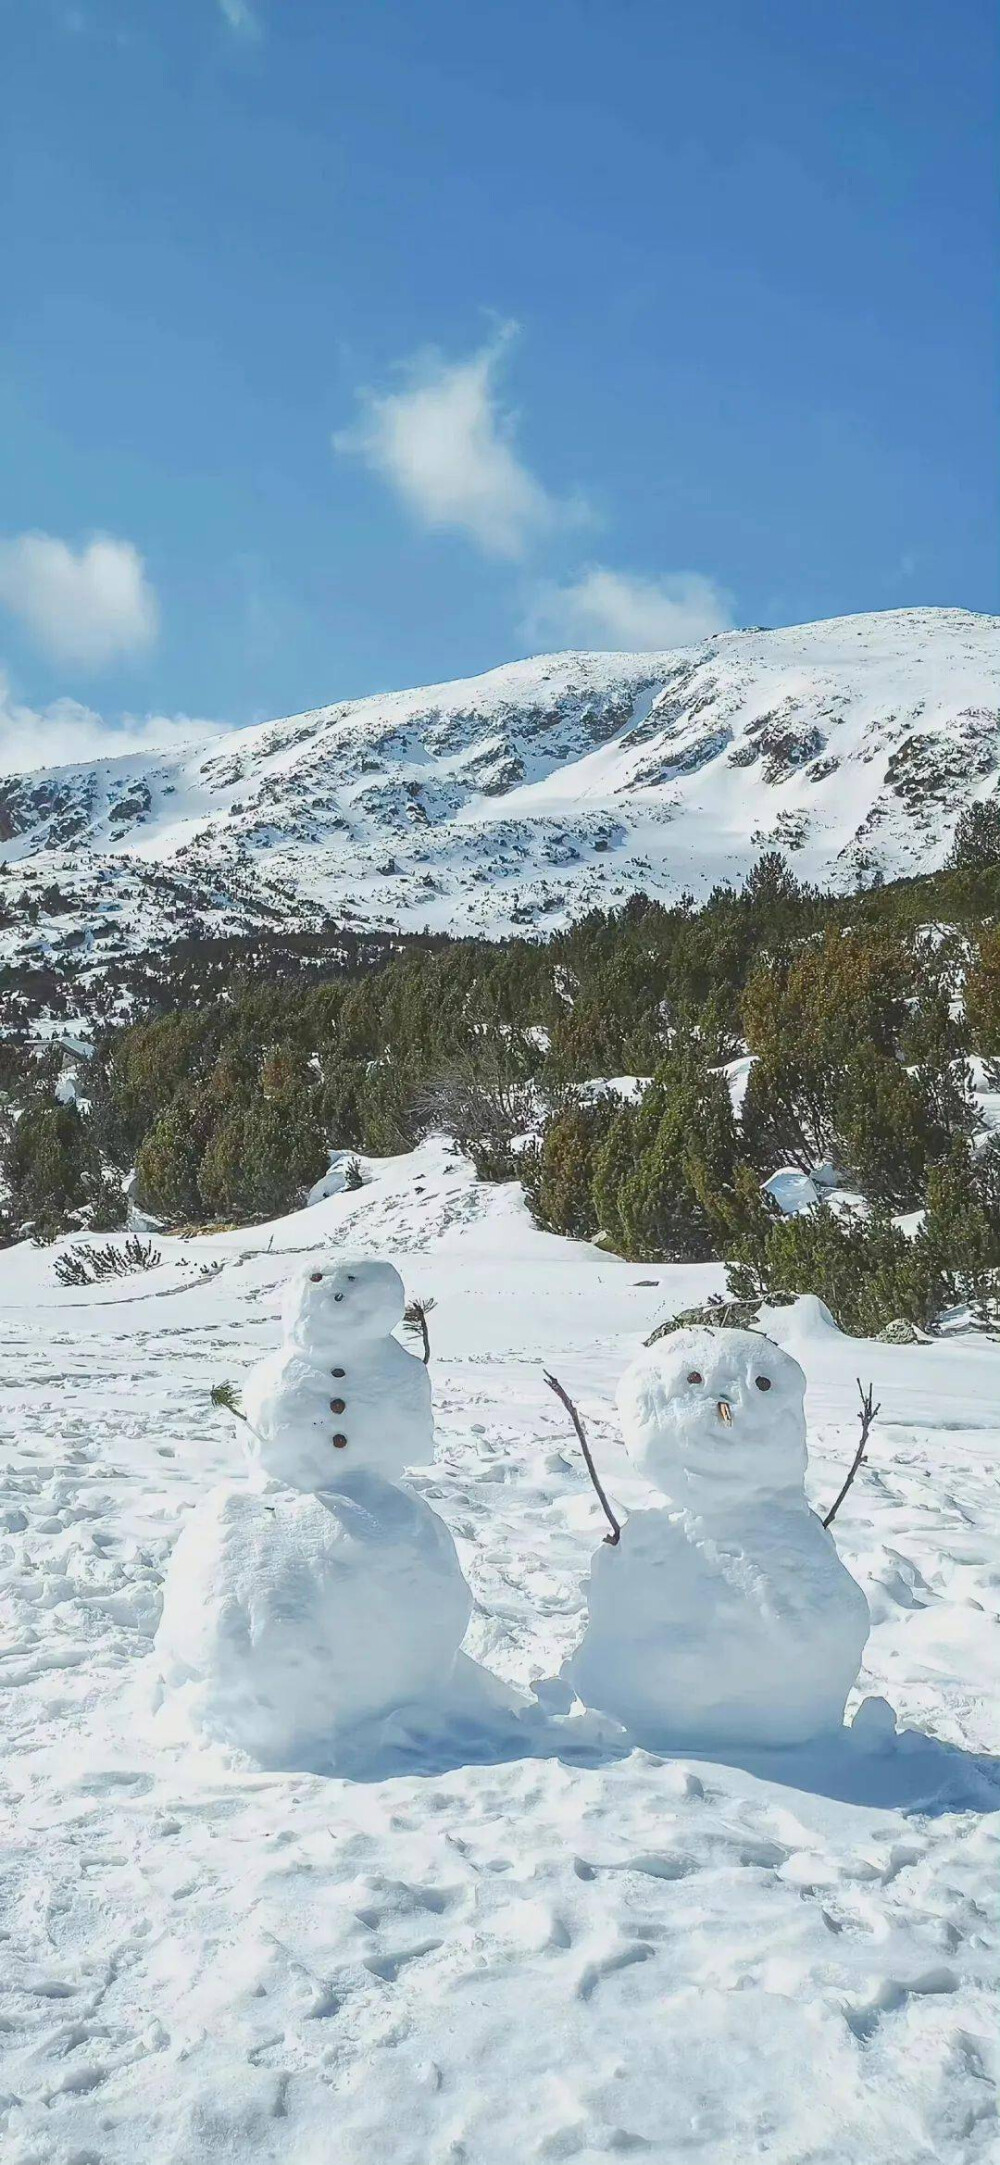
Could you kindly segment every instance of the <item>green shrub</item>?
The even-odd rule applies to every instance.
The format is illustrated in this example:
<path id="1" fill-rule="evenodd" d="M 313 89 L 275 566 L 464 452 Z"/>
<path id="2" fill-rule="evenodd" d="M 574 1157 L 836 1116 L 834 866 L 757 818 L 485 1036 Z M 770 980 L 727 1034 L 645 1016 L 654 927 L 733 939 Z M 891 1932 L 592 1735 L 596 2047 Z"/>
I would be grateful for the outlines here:
<path id="1" fill-rule="evenodd" d="M 753 1061 L 747 1080 L 740 1117 L 741 1142 L 746 1155 L 763 1176 L 788 1163 L 806 1172 L 828 1159 L 834 1144 L 839 1070 L 832 1061 L 805 1058 L 796 1051 L 778 1051 L 773 1048 Z"/>
<path id="2" fill-rule="evenodd" d="M 291 1096 L 279 1093 L 247 1107 L 234 1107 L 214 1131 L 197 1170 L 201 1200 L 212 1215 L 224 1218 L 269 1218 L 297 1208 L 327 1166 L 328 1154 L 322 1128 L 310 1105 L 297 1092 Z"/>
<path id="3" fill-rule="evenodd" d="M 10 1238 L 29 1231 L 38 1239 L 50 1240 L 69 1228 L 93 1224 L 99 1230 L 114 1229 L 127 1222 L 127 1205 L 120 1183 L 103 1165 L 91 1124 L 73 1100 L 65 1104 L 48 1095 L 30 1102 L 17 1120 L 9 1123 L 2 1151 L 2 1172 L 9 1191 L 6 1213 Z"/>
<path id="4" fill-rule="evenodd" d="M 919 1206 L 930 1162 L 947 1150 L 950 1138 L 930 1090 L 920 1076 L 911 1076 L 897 1060 L 866 1044 L 847 1062 L 840 1077 L 835 1095 L 833 1152 L 836 1162 L 852 1175 L 869 1202 L 877 1206 L 907 1210 Z"/>
<path id="5" fill-rule="evenodd" d="M 781 1302 L 807 1292 L 819 1296 L 842 1330 L 854 1335 L 872 1336 L 896 1318 L 929 1330 L 945 1304 L 946 1288 L 934 1251 L 924 1239 L 909 1240 L 887 1217 L 875 1215 L 866 1220 L 851 1212 L 838 1215 L 824 1204 L 811 1211 L 777 1220 L 771 1228 L 759 1272 L 752 1274 L 743 1263 L 729 1269 L 729 1288 L 734 1298 L 751 1298 L 761 1292 L 769 1302 Z"/>
<path id="6" fill-rule="evenodd" d="M 137 1157 L 135 1185 L 136 1199 L 141 1208 L 172 1224 L 198 1219 L 203 1213 L 198 1177 L 202 1148 L 189 1099 L 179 1097 L 154 1123 L 142 1144 Z"/>
<path id="7" fill-rule="evenodd" d="M 976 1155 L 965 1138 L 955 1138 L 947 1157 L 932 1170 L 928 1178 L 924 1238 L 940 1269 L 950 1302 L 967 1305 L 980 1321 L 995 1322 L 1000 1314 L 1000 1141 L 994 1138 Z"/>
<path id="8" fill-rule="evenodd" d="M 612 1125 L 595 1167 L 595 1198 L 602 1228 L 621 1253 L 642 1260 L 701 1260 L 717 1252 L 710 1197 L 730 1186 L 738 1160 L 737 1137 L 726 1080 L 706 1067 L 697 1050 L 686 1046 L 674 1052 L 645 1092 L 637 1110 L 627 1106 Z"/>
<path id="9" fill-rule="evenodd" d="M 567 1104 L 546 1126 L 540 1146 L 520 1159 L 518 1167 L 525 1196 L 536 1222 L 548 1230 L 571 1237 L 590 1239 L 602 1229 L 594 1193 L 595 1158 L 616 1116 L 617 1101 L 605 1096 L 592 1103 Z"/>

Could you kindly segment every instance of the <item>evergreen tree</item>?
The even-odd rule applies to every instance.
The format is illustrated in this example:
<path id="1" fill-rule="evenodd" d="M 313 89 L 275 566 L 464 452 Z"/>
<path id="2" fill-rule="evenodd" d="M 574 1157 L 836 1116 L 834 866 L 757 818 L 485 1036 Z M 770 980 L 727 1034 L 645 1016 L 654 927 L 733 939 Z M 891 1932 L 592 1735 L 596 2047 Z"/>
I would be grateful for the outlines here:
<path id="1" fill-rule="evenodd" d="M 189 1099 L 179 1095 L 153 1124 L 138 1153 L 135 1184 L 136 1198 L 141 1208 L 171 1224 L 202 1216 L 202 1197 L 197 1180 L 202 1148 Z"/>
<path id="2" fill-rule="evenodd" d="M 953 869 L 972 871 L 990 870 L 1000 866 L 1000 800 L 995 796 L 987 801 L 974 803 L 965 808 L 957 821 L 948 862 Z"/>
<path id="3" fill-rule="evenodd" d="M 590 1239 L 601 1229 L 594 1194 L 594 1158 L 614 1119 L 614 1101 L 606 1097 L 594 1103 L 569 1103 L 547 1124 L 540 1147 L 519 1164 L 526 1199 L 537 1222 L 549 1230 L 580 1239 Z"/>
<path id="4" fill-rule="evenodd" d="M 222 1218 L 268 1218 L 300 1207 L 307 1191 L 326 1169 L 328 1154 L 321 1127 L 311 1104 L 299 1090 L 259 1097 L 250 1107 L 236 1105 L 215 1128 L 198 1168 L 199 1195 L 210 1212 Z"/>
<path id="5" fill-rule="evenodd" d="M 591 1185 L 596 1231 L 602 1235 L 607 1245 L 620 1252 L 624 1251 L 625 1235 L 619 1207 L 622 1186 L 635 1160 L 638 1117 L 636 1105 L 624 1102 L 610 1118 L 602 1139 L 596 1144 L 592 1159 Z"/>
<path id="6" fill-rule="evenodd" d="M 793 1044 L 788 1051 L 771 1048 L 753 1061 L 747 1080 L 740 1117 L 742 1143 L 746 1155 L 764 1176 L 787 1164 L 809 1173 L 828 1158 L 833 1148 L 836 1124 L 835 1110 L 840 1071 L 836 1063 L 811 1049 L 801 1050 Z"/>
<path id="7" fill-rule="evenodd" d="M 977 1158 L 965 1138 L 954 1139 L 950 1152 L 928 1175 L 924 1237 L 946 1283 L 949 1300 L 968 1306 L 979 1320 L 995 1322 L 1000 1311 L 1000 1145 L 994 1138 Z"/>
<path id="8" fill-rule="evenodd" d="M 964 1002 L 971 1044 L 977 1053 L 992 1064 L 1000 1062 L 1000 926 L 990 925 L 980 929 L 974 953 L 965 975 Z"/>
<path id="9" fill-rule="evenodd" d="M 838 1214 L 825 1205 L 775 1221 L 768 1238 L 761 1271 L 755 1274 L 738 1262 L 728 1273 L 730 1292 L 739 1299 L 763 1292 L 769 1301 L 784 1301 L 806 1292 L 821 1298 L 842 1330 L 855 1335 L 873 1335 L 898 1318 L 929 1330 L 943 1306 L 945 1289 L 935 1253 L 923 1239 L 909 1240 L 886 1216 L 874 1215 L 867 1221 L 852 1211 Z"/>
<path id="10" fill-rule="evenodd" d="M 63 1103 L 48 1095 L 30 1101 L 18 1120 L 9 1122 L 2 1149 L 2 1172 L 9 1193 L 5 1216 L 14 1237 L 29 1230 L 37 1240 L 50 1240 L 69 1228 L 93 1223 L 98 1230 L 113 1229 L 127 1221 L 127 1205 L 120 1184 L 103 1164 L 91 1123 L 73 1100 Z"/>
<path id="11" fill-rule="evenodd" d="M 933 1101 L 918 1077 L 911 1077 L 898 1061 L 870 1046 L 862 1046 L 846 1065 L 839 1080 L 834 1107 L 834 1149 L 837 1162 L 852 1174 L 869 1202 L 890 1208 L 911 1209 L 920 1203 L 929 1161 L 947 1147 L 948 1134 L 935 1116 Z"/>
<path id="12" fill-rule="evenodd" d="M 687 1046 L 671 1056 L 644 1097 L 635 1122 L 633 1158 L 620 1183 L 616 1203 L 617 1220 L 623 1236 L 623 1252 L 640 1260 L 702 1260 L 715 1254 L 715 1235 L 710 1211 L 700 1196 L 726 1188 L 731 1183 L 738 1158 L 736 1131 L 726 1081 L 705 1067 L 696 1051 Z"/>

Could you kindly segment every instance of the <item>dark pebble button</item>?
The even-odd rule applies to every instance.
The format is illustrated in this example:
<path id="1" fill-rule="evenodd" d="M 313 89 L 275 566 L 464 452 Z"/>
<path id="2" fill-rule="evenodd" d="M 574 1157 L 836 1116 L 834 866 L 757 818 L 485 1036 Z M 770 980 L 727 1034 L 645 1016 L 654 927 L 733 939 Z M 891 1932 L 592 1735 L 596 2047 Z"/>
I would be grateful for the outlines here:
<path id="1" fill-rule="evenodd" d="M 342 1378 L 345 1376 L 346 1372 L 343 1367 L 334 1367 L 331 1372 L 335 1378 Z"/>
<path id="2" fill-rule="evenodd" d="M 339 1449 L 346 1447 L 348 1439 L 345 1434 L 339 1432 L 334 1434 L 332 1439 L 334 1447 Z"/>
<path id="3" fill-rule="evenodd" d="M 337 1397 L 330 1402 L 330 1409 L 336 1414 L 341 1414 L 346 1408 L 346 1402 L 343 1398 Z"/>

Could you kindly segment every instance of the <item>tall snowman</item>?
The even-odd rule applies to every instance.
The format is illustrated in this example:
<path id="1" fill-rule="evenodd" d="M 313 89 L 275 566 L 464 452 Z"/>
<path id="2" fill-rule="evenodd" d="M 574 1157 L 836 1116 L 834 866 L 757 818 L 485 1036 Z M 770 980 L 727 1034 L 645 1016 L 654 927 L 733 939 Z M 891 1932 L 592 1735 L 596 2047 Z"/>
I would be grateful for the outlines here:
<path id="1" fill-rule="evenodd" d="M 434 1447 L 427 1368 L 391 1335 L 403 1318 L 404 1292 L 398 1272 L 385 1261 L 321 1261 L 290 1280 L 283 1305 L 283 1345 L 252 1372 L 244 1394 L 253 1480 L 218 1486 L 192 1514 L 170 1558 L 156 1646 L 168 1728 L 189 1728 L 244 1751 L 264 1767 L 318 1767 L 335 1765 L 346 1742 L 404 1709 L 442 1710 L 468 1683 L 458 1652 L 469 1620 L 471 1598 L 449 1529 L 421 1499 L 396 1484 L 406 1466 L 428 1462 Z"/>
<path id="2" fill-rule="evenodd" d="M 567 1670 L 583 1702 L 615 1717 L 647 1748 L 724 1749 L 727 1745 L 792 1746 L 840 1728 L 871 1625 L 867 1604 L 805 1496 L 806 1444 L 803 1372 L 796 1361 L 758 1332 L 707 1328 L 679 1331 L 658 1341 L 627 1370 L 618 1390 L 624 1444 L 635 1467 L 666 1500 L 661 1506 L 633 1511 L 616 1546 L 603 1545 L 592 1560 L 586 1633 Z"/>

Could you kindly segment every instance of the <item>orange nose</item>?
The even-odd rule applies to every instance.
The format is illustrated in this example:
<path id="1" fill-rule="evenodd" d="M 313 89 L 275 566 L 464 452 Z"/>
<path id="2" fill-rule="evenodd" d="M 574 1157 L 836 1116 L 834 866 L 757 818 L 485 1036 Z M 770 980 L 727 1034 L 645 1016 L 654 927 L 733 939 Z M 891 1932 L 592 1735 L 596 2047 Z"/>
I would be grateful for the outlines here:
<path id="1" fill-rule="evenodd" d="M 717 1409 L 720 1419 L 727 1425 L 732 1425 L 732 1413 L 729 1401 L 724 1399 L 720 1399 L 717 1404 Z"/>

